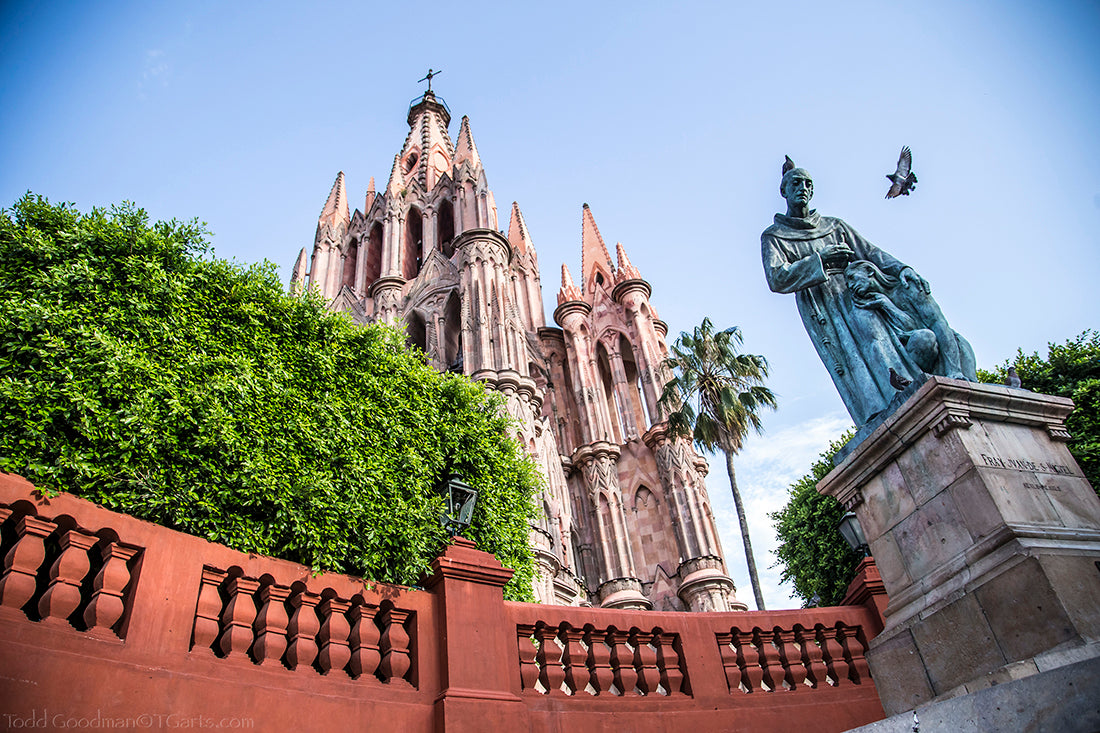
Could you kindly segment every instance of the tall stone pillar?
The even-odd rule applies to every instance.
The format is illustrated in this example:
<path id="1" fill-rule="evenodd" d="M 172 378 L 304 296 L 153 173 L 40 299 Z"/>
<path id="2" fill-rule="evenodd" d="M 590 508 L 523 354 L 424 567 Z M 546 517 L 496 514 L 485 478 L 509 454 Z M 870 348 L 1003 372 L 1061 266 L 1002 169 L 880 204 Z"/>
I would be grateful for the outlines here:
<path id="1" fill-rule="evenodd" d="M 908 711 L 921 704 L 976 692 L 992 685 L 1045 672 L 1081 660 L 1100 657 L 1100 501 L 1065 445 L 1068 435 L 1063 421 L 1073 408 L 1071 400 L 1005 387 L 931 377 L 894 413 L 861 442 L 818 484 L 818 491 L 837 498 L 859 518 L 889 596 L 885 630 L 871 642 L 868 656 L 887 715 Z M 1065 690 L 1051 689 L 1055 702 Z"/>

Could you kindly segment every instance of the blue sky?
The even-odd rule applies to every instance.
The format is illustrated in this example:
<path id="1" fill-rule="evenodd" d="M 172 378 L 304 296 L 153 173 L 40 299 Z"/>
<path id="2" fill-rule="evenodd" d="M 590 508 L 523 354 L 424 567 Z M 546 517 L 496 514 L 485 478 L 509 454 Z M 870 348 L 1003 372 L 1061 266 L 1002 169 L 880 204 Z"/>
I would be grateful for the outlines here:
<path id="1" fill-rule="evenodd" d="M 405 111 L 428 67 L 444 70 L 432 85 L 458 119 L 467 114 L 502 216 L 518 200 L 538 250 L 548 311 L 555 304 L 561 262 L 579 274 L 582 203 L 589 203 L 606 242 L 620 241 L 653 289 L 652 301 L 674 336 L 709 315 L 717 326 L 740 325 L 747 349 L 768 356 L 781 409 L 766 418 L 767 434 L 751 440 L 737 463 L 761 570 L 774 564 L 770 511 L 783 505 L 786 488 L 847 424 L 847 415 L 798 318 L 792 297 L 769 293 L 760 266 L 759 234 L 784 207 L 777 185 L 784 153 L 813 173 L 817 210 L 844 218 L 865 236 L 924 275 L 952 326 L 972 342 L 980 366 L 1000 364 L 1020 347 L 1033 352 L 1100 324 L 1094 284 L 1100 274 L 1100 180 L 1100 50 L 1100 4 L 1081 2 L 784 3 L 750 8 L 748 3 L 420 3 L 8 2 L 0 8 L 0 207 L 29 190 L 85 209 L 133 199 L 156 219 L 199 219 L 208 223 L 217 255 L 246 262 L 273 260 L 286 280 L 299 248 L 311 244 L 317 217 L 337 171 L 345 171 L 351 202 L 362 201 L 371 175 L 382 187 L 407 130 Z M 714 458 L 708 482 L 739 596 L 751 599 L 722 462 Z M 911 146 L 919 185 L 911 197 L 885 201 L 886 181 L 902 145 Z M 774 568 L 762 572 L 770 607 L 792 606 Z"/>

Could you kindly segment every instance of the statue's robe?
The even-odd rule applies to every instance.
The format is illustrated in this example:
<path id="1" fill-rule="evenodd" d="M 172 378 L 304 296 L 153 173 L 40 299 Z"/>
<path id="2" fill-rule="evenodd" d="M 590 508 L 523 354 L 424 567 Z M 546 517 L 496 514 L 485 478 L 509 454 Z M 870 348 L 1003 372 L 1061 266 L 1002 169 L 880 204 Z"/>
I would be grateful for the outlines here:
<path id="1" fill-rule="evenodd" d="M 865 425 L 872 416 L 886 408 L 898 391 L 890 385 L 890 367 L 904 378 L 919 380 L 923 373 L 904 348 L 898 330 L 887 324 L 878 311 L 855 307 L 845 284 L 843 266 L 827 271 L 820 253 L 824 247 L 844 239 L 855 254 L 853 260 L 869 260 L 890 276 L 898 277 L 907 266 L 872 244 L 841 219 L 821 216 L 812 210 L 805 219 L 776 213 L 775 222 L 761 235 L 763 264 L 769 288 L 776 293 L 795 293 L 798 309 L 809 336 L 857 427 Z"/>

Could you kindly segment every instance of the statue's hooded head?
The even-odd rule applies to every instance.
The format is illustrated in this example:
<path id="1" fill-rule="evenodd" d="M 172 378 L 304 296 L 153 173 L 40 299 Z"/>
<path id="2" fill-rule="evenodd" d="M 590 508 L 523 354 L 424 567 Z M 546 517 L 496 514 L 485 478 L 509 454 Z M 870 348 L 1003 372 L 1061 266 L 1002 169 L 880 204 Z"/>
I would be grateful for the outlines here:
<path id="1" fill-rule="evenodd" d="M 807 189 L 806 202 L 812 197 L 813 189 L 813 182 L 809 173 L 803 168 L 795 166 L 789 156 L 785 158 L 780 186 L 780 194 L 790 202 L 790 195 L 794 193 L 792 190 L 789 194 L 788 184 L 794 181 L 804 181 L 808 184 Z"/>

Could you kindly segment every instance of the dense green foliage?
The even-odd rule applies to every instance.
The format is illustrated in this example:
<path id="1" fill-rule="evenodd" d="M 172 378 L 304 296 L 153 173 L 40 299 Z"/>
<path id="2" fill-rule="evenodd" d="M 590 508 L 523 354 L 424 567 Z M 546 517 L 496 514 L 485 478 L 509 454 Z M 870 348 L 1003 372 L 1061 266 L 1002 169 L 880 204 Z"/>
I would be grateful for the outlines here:
<path id="1" fill-rule="evenodd" d="M 674 375 L 664 387 L 659 403 L 668 414 L 669 429 L 672 434 L 693 439 L 698 446 L 709 452 L 719 449 L 724 453 L 736 511 L 738 516 L 750 580 L 758 610 L 765 610 L 763 597 L 750 540 L 747 521 L 732 458 L 742 448 L 744 439 L 750 431 L 762 432 L 761 410 L 776 407 L 775 395 L 763 383 L 769 371 L 764 356 L 740 353 L 739 348 L 743 340 L 739 328 L 733 327 L 716 332 L 708 317 L 690 334 L 682 332 L 663 365 Z"/>
<path id="2" fill-rule="evenodd" d="M 518 450 L 498 403 L 467 378 L 440 374 L 426 365 L 422 354 L 405 350 L 401 334 L 382 326 L 361 327 L 326 311 L 318 298 L 286 296 L 271 264 L 246 267 L 211 258 L 198 224 L 149 223 L 145 213 L 129 204 L 86 214 L 28 195 L 0 215 L 0 470 L 20 474 L 44 489 L 68 491 L 114 509 L 246 551 L 279 556 L 320 569 L 346 572 L 385 582 L 412 584 L 447 541 L 439 520 L 443 503 L 432 487 L 448 468 L 460 472 L 481 493 L 473 525 L 465 534 L 517 572 L 506 592 L 509 598 L 529 599 L 532 570 L 527 530 L 538 475 L 532 462 Z"/>
<path id="3" fill-rule="evenodd" d="M 788 503 L 781 510 L 771 514 L 780 544 L 776 552 L 782 567 L 781 580 L 791 582 L 796 593 L 807 605 L 836 605 L 842 600 L 862 556 L 851 549 L 836 527 L 845 513 L 837 499 L 819 494 L 814 486 L 833 468 L 832 457 L 855 434 L 850 431 L 832 443 L 813 465 L 810 473 L 790 486 Z"/>
<path id="4" fill-rule="evenodd" d="M 1042 359 L 1037 352 L 1027 355 L 1020 349 L 1014 359 L 1006 361 L 991 371 L 978 370 L 980 381 L 992 383 L 1004 383 L 1010 366 L 1015 368 L 1024 388 L 1041 393 L 1072 398 L 1077 407 L 1065 423 L 1073 438 L 1067 445 L 1094 488 L 1100 493 L 1100 332 L 1087 330 L 1064 344 L 1049 343 L 1047 357 Z"/>

